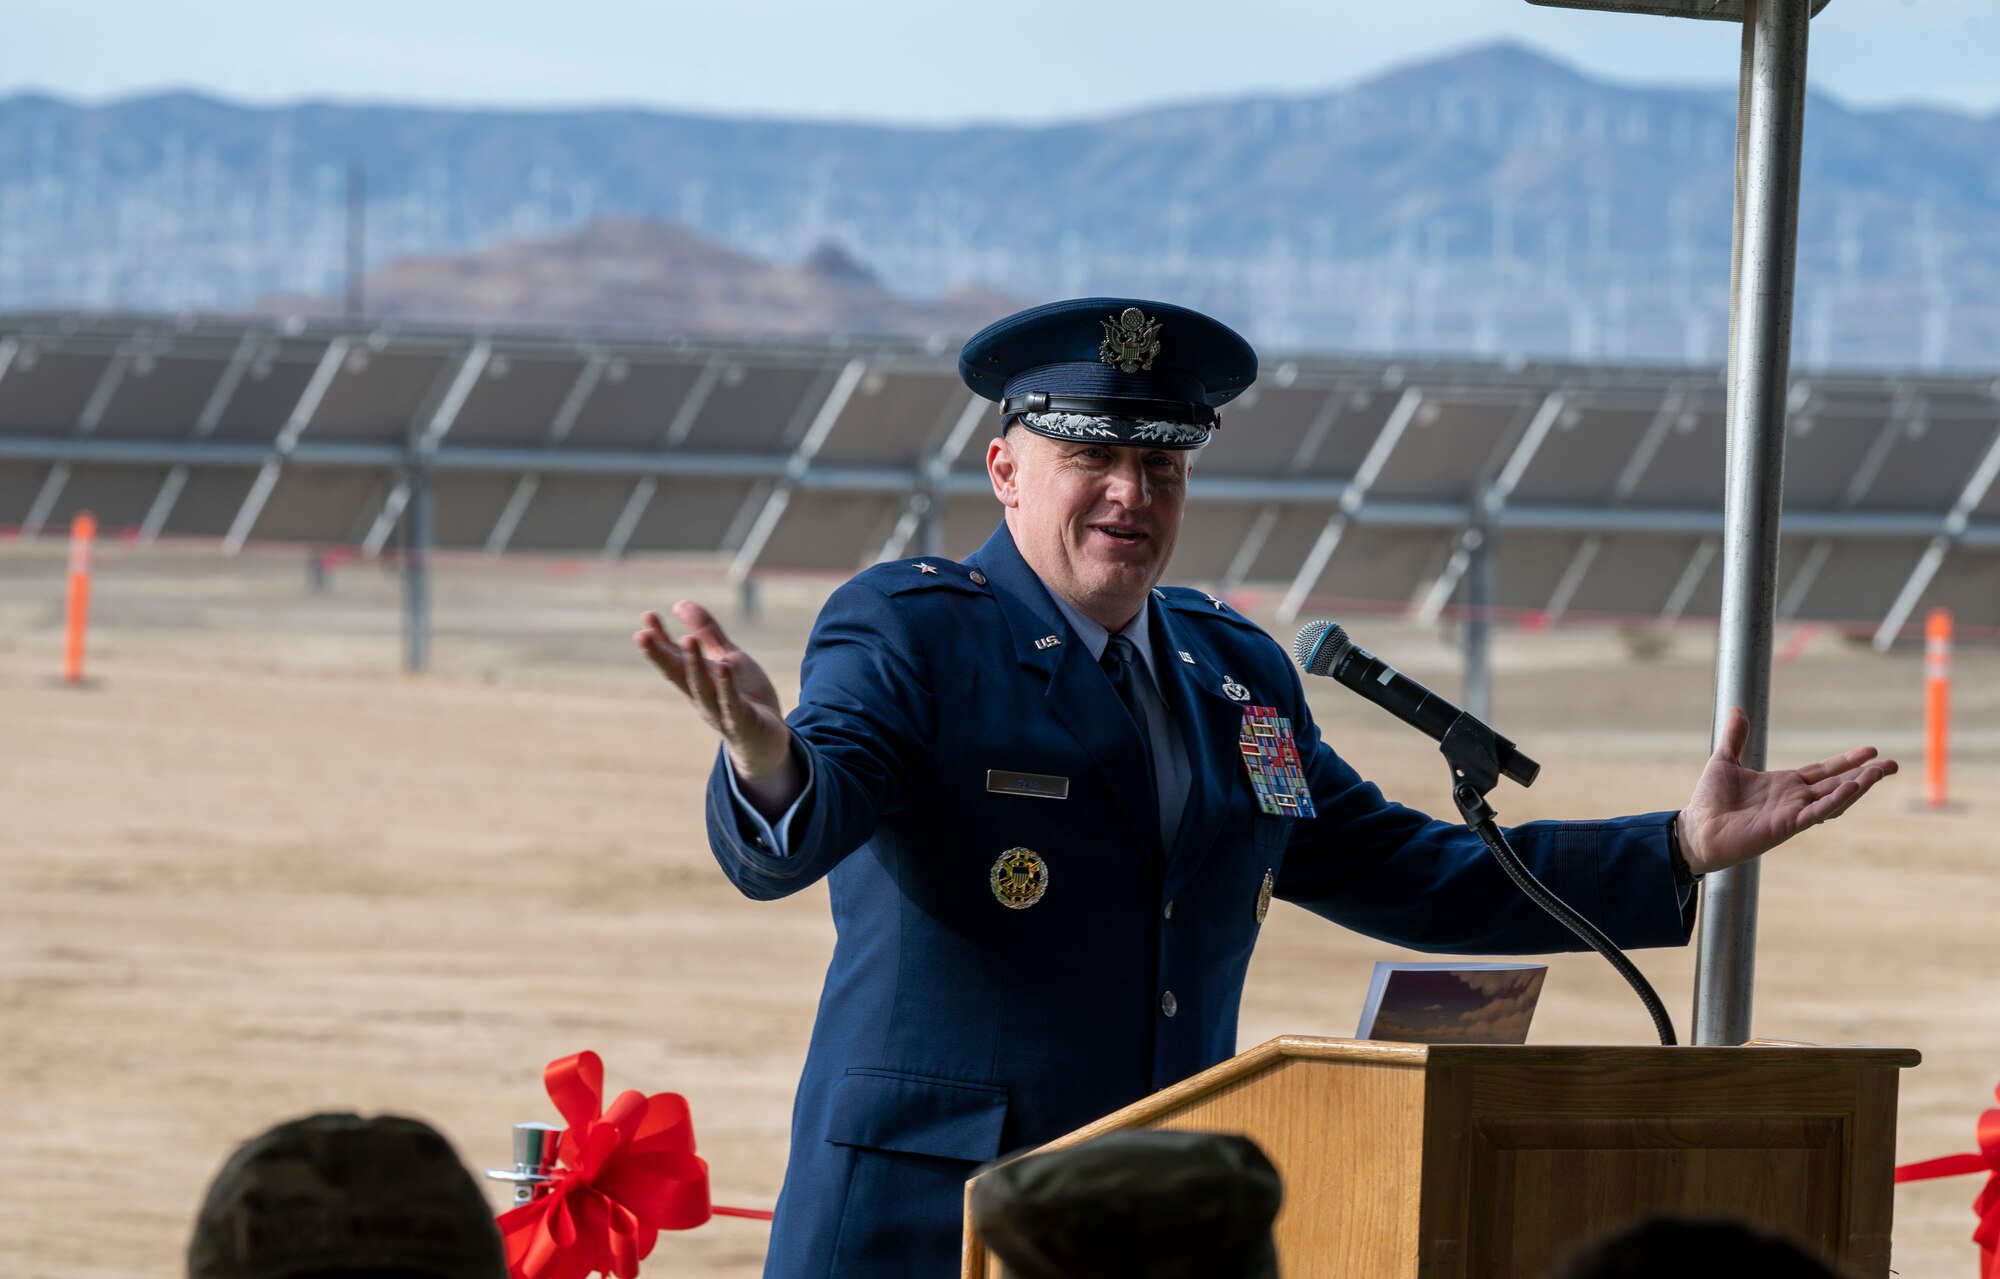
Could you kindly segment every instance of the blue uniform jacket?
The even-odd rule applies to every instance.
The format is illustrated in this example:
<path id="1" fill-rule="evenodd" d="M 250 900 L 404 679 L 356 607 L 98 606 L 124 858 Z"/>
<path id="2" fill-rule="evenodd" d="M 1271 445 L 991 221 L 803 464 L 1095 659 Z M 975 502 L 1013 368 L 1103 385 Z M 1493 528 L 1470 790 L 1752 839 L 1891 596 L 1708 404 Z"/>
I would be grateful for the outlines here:
<path id="1" fill-rule="evenodd" d="M 963 1181 L 977 1163 L 1057 1136 L 1233 1055 L 1240 994 L 1261 921 L 1260 890 L 1270 873 L 1277 897 L 1398 946 L 1471 953 L 1541 953 L 1574 948 L 1572 937 L 1521 896 L 1471 833 L 1388 801 L 1320 739 L 1287 653 L 1255 625 L 1201 592 L 1163 587 L 1149 601 L 1157 667 L 1189 753 L 1194 778 L 1173 849 L 1164 849 L 1141 738 L 1106 676 L 1074 636 L 1003 526 L 966 562 L 908 560 L 872 566 L 833 593 L 805 653 L 800 703 L 788 719 L 811 759 L 814 782 L 778 857 L 740 820 L 721 761 L 708 786 L 708 832 L 719 864 L 746 896 L 775 899 L 827 877 L 838 935 L 795 1105 L 790 1159 L 765 1270 L 767 1279 L 949 1279 L 958 1269 Z M 1693 918 L 1674 887 L 1664 813 L 1598 822 L 1525 824 L 1510 831 L 1517 849 L 1544 882 L 1626 947 L 1684 944 Z M 1225 682 L 1291 719 L 1318 816 L 1314 820 L 1261 812 L 1237 746 L 1245 704 L 1224 695 Z M 1004 907 L 988 881 L 997 858 L 1015 847 L 1033 850 L 1046 868 L 1046 894 L 1028 908 Z M 1067 778 L 1067 799 L 989 790 L 989 769 Z"/>

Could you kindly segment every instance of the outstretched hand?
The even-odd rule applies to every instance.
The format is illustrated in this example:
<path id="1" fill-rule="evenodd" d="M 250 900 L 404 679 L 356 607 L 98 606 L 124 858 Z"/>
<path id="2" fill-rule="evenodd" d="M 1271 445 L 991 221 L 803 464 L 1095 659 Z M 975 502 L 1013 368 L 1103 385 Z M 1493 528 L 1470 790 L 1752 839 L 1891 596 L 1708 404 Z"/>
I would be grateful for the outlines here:
<path id="1" fill-rule="evenodd" d="M 647 611 L 633 641 L 652 663 L 692 703 L 700 717 L 721 736 L 742 789 L 748 799 L 769 817 L 787 808 L 803 789 L 804 775 L 792 755 L 790 736 L 774 686 L 757 661 L 730 641 L 713 615 L 699 604 L 684 600 L 674 605 L 673 614 L 689 631 L 676 642 L 657 613 Z"/>
<path id="2" fill-rule="evenodd" d="M 1860 747 L 1795 770 L 1758 771 L 1744 766 L 1740 757 L 1751 728 L 1745 712 L 1734 708 L 1728 714 L 1720 740 L 1678 821 L 1682 855 L 1695 875 L 1723 869 L 1754 858 L 1808 828 L 1841 815 L 1879 781 L 1899 770 L 1895 760 L 1877 760 L 1874 747 Z"/>

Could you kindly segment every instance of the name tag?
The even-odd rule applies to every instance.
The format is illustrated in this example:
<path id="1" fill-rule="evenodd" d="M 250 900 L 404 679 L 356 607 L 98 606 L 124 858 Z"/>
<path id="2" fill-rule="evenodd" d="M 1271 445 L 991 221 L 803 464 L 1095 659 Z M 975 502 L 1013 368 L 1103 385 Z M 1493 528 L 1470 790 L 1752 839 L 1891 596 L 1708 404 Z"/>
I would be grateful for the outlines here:
<path id="1" fill-rule="evenodd" d="M 987 788 L 988 792 L 1056 799 L 1067 799 L 1070 779 L 1061 776 L 1032 774 L 1002 770 L 989 770 L 987 774 Z"/>

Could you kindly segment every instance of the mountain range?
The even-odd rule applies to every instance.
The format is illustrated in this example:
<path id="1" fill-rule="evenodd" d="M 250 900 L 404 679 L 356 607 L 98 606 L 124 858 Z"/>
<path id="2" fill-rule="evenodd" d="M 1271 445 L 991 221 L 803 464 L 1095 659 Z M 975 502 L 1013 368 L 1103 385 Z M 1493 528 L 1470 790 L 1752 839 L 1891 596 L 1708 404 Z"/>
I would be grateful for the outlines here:
<path id="1" fill-rule="evenodd" d="M 881 283 L 884 299 L 957 324 L 948 295 L 992 301 L 1118 291 L 1169 297 L 1216 311 L 1265 346 L 1641 360 L 1720 360 L 1725 336 L 1736 95 L 1725 66 L 1713 88 L 1608 84 L 1516 44 L 1494 43 L 1322 93 L 1200 102 L 1046 126 L 897 127 L 609 110 L 497 111 L 319 103 L 253 108 L 182 93 L 87 105 L 27 94 L 0 100 L 0 308 L 65 305 L 228 309 L 340 291 L 350 179 L 361 178 L 369 262 L 493 253 L 500 243 L 561 242 L 588 226 L 663 223 L 784 272 L 828 248 Z M 1796 356 L 1807 365 L 1991 366 L 2000 344 L 2000 120 L 1927 109 L 1857 111 L 1816 93 L 1808 101 L 1803 181 Z M 1060 95 L 1060 77 L 1023 74 L 1003 91 Z M 899 326 L 815 302 L 828 325 Z M 534 297 L 522 295 L 516 322 L 535 323 Z"/>

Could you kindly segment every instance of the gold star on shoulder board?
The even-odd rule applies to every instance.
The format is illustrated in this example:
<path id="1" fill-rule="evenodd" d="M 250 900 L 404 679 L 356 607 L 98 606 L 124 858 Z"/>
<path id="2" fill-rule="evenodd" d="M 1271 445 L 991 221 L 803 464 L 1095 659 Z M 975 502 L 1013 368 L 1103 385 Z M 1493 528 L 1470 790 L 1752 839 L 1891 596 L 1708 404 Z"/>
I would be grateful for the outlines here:
<path id="1" fill-rule="evenodd" d="M 938 571 L 937 568 L 929 564 L 919 562 L 915 566 L 921 574 L 932 575 L 936 575 Z"/>

